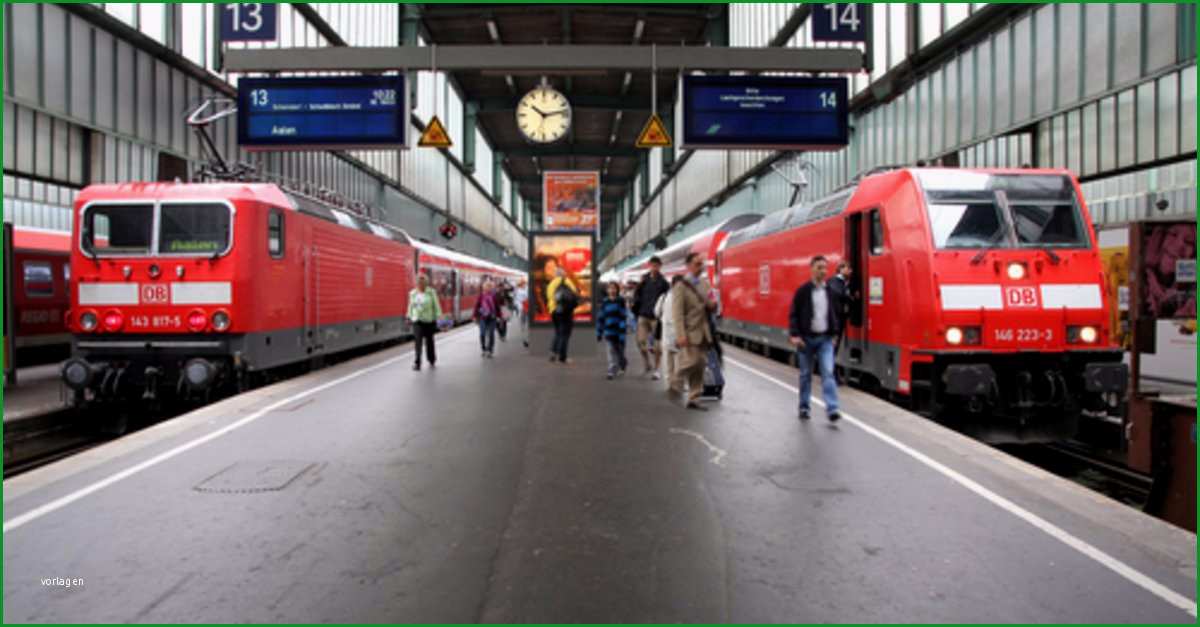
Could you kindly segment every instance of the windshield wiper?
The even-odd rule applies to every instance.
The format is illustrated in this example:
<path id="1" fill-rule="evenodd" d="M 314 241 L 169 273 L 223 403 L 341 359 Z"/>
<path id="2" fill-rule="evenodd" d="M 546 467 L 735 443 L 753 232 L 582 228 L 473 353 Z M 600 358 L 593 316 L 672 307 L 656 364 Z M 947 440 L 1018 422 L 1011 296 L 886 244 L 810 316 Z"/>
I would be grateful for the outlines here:
<path id="1" fill-rule="evenodd" d="M 991 237 L 985 245 L 971 260 L 971 265 L 977 265 L 985 259 L 987 252 L 997 249 L 996 245 L 1004 239 L 1005 235 L 1004 230 L 999 230 Z"/>

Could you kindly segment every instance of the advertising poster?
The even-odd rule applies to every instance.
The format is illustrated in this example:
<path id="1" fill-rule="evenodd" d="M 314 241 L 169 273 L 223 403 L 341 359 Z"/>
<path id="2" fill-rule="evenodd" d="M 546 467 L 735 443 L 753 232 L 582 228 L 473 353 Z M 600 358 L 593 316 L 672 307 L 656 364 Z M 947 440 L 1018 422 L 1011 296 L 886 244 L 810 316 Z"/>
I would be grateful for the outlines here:
<path id="1" fill-rule="evenodd" d="M 1113 340 L 1125 350 L 1130 350 L 1132 337 L 1130 331 L 1129 315 L 1130 295 L 1129 231 L 1127 227 L 1114 229 L 1100 230 L 1097 233 L 1099 239 L 1101 260 L 1105 275 L 1104 287 L 1108 301 L 1109 328 L 1113 330 Z"/>
<path id="2" fill-rule="evenodd" d="M 577 289 L 578 305 L 574 312 L 575 321 L 590 321 L 592 315 L 593 275 L 593 262 L 592 253 L 593 239 L 591 234 L 532 233 L 530 239 L 532 250 L 530 309 L 533 323 L 550 323 L 553 294 L 558 288 L 559 278 L 567 281 Z"/>
<path id="3" fill-rule="evenodd" d="M 1153 222 L 1142 225 L 1141 262 L 1139 266 L 1139 277 L 1141 281 L 1142 313 L 1159 320 L 1189 319 L 1196 317 L 1196 288 L 1195 271 L 1196 249 L 1196 222 Z"/>
<path id="4" fill-rule="evenodd" d="M 600 184 L 600 171 L 545 171 L 543 177 L 544 229 L 549 230 L 569 230 L 598 232 L 599 226 Z"/>

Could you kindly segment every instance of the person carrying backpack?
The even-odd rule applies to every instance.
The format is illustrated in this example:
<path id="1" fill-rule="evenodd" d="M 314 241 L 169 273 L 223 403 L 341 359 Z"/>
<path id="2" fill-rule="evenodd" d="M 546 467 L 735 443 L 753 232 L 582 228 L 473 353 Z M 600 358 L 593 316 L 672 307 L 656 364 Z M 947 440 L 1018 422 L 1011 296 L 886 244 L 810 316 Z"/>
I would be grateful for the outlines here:
<path id="1" fill-rule="evenodd" d="M 555 331 L 551 349 L 550 362 L 570 363 L 567 355 L 569 340 L 573 328 L 574 318 L 574 311 L 579 303 L 578 288 L 567 275 L 561 266 L 556 268 L 556 276 L 549 284 L 547 290 L 547 310 L 550 312 Z"/>
<path id="2" fill-rule="evenodd" d="M 476 303 L 472 316 L 479 326 L 482 356 L 486 358 L 494 358 L 494 347 L 496 326 L 500 313 L 500 306 L 495 288 L 490 278 L 483 283 L 483 289 Z"/>

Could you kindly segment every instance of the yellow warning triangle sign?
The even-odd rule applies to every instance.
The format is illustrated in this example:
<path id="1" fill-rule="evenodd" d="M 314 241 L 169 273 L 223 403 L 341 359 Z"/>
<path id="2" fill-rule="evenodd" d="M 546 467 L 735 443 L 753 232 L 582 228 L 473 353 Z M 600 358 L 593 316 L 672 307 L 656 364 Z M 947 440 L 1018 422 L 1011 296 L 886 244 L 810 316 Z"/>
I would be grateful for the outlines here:
<path id="1" fill-rule="evenodd" d="M 445 128 L 435 114 L 427 125 L 418 142 L 419 147 L 447 148 L 451 146 L 452 142 Z"/>
<path id="2" fill-rule="evenodd" d="M 660 117 L 655 113 L 650 117 L 640 133 L 636 143 L 636 148 L 668 147 L 672 145 L 672 141 Z"/>

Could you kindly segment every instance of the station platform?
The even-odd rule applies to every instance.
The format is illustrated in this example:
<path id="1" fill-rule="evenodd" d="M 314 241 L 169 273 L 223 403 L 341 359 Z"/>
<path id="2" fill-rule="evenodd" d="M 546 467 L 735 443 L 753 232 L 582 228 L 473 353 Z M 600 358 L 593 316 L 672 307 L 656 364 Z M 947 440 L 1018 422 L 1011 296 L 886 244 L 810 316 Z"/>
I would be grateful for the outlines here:
<path id="1" fill-rule="evenodd" d="M 580 325 L 572 340 L 575 364 L 559 365 L 513 341 L 498 343 L 495 360 L 481 359 L 473 327 L 440 335 L 438 368 L 411 371 L 411 345 L 394 348 L 226 400 L 4 482 L 4 620 L 8 622 L 1101 622 L 1196 622 L 1196 537 L 1191 534 L 1016 460 L 868 395 L 842 389 L 844 420 L 830 425 L 820 410 L 807 424 L 797 421 L 794 369 L 729 348 L 725 399 L 701 413 L 669 403 L 661 383 L 638 376 L 640 359 L 630 346 L 631 374 L 609 383 L 592 329 Z"/>
<path id="2" fill-rule="evenodd" d="M 19 369 L 17 373 L 17 384 L 5 387 L 4 392 L 3 422 L 7 423 L 24 420 L 63 410 L 68 406 L 61 381 L 60 364 L 54 363 Z"/>

